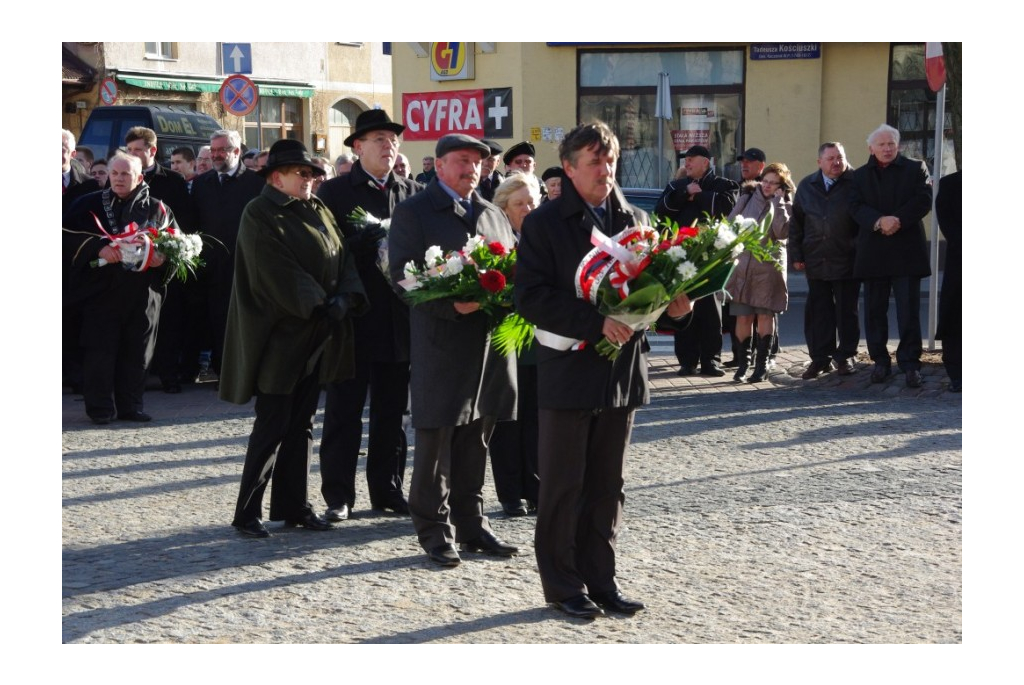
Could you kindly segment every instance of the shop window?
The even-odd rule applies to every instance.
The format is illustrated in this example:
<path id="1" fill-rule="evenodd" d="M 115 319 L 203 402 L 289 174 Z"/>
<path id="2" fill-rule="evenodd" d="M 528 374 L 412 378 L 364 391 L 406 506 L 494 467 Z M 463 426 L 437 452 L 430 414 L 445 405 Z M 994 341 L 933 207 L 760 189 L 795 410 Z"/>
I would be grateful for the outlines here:
<path id="1" fill-rule="evenodd" d="M 900 131 L 900 150 L 906 156 L 925 160 L 934 177 L 934 150 L 936 107 L 936 96 L 927 85 L 924 63 L 925 44 L 921 43 L 911 44 L 892 44 L 891 51 L 887 123 Z M 943 129 L 943 146 L 942 175 L 956 171 L 952 127 L 950 115 L 947 109 Z"/>
<path id="2" fill-rule="evenodd" d="M 581 51 L 579 57 L 578 121 L 602 120 L 617 134 L 622 151 L 617 173 L 620 186 L 659 188 L 673 178 L 681 154 L 692 145 L 700 144 L 710 149 L 719 175 L 726 173 L 725 162 L 733 160 L 742 148 L 742 103 L 745 57 L 743 49 L 685 50 L 659 52 Z M 672 120 L 655 119 L 658 74 L 669 73 Z"/>
<path id="3" fill-rule="evenodd" d="M 245 118 L 245 144 L 248 148 L 267 149 L 275 142 L 282 139 L 304 140 L 302 117 L 302 99 L 296 98 L 261 96 L 257 108 Z"/>

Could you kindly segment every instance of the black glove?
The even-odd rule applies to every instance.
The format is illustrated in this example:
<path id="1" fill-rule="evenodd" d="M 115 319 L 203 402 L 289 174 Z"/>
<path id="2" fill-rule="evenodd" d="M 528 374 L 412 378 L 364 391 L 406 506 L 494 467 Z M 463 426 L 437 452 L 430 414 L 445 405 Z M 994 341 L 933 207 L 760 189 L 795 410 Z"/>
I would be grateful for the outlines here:
<path id="1" fill-rule="evenodd" d="M 381 240 L 385 238 L 387 234 L 386 230 L 379 224 L 373 224 L 351 234 L 346 240 L 350 249 L 357 253 L 363 254 L 376 250 Z"/>
<path id="2" fill-rule="evenodd" d="M 326 315 L 328 319 L 335 322 L 339 322 L 343 320 L 349 311 L 349 303 L 348 298 L 344 295 L 337 295 L 328 299 L 326 305 Z"/>

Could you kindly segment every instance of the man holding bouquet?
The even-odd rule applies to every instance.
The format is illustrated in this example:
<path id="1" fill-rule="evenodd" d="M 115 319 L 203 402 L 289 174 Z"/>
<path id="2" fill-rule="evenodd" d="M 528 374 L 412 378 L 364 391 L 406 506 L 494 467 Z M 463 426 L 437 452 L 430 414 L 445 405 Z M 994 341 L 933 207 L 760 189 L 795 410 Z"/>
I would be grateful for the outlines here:
<path id="1" fill-rule="evenodd" d="M 545 598 L 572 617 L 593 618 L 607 611 L 633 615 L 645 605 L 624 597 L 615 578 L 615 545 L 624 502 L 623 467 L 636 408 L 649 402 L 646 335 L 601 313 L 597 306 L 577 295 L 578 270 L 582 259 L 592 251 L 591 232 L 613 236 L 630 227 L 649 224 L 646 214 L 628 204 L 614 181 L 620 143 L 604 123 L 591 123 L 575 127 L 561 143 L 559 152 L 564 174 L 561 196 L 527 215 L 520 242 L 516 278 L 516 304 L 520 315 L 537 326 L 540 497 L 535 538 L 535 550 Z M 676 319 L 691 311 L 690 301 L 682 294 L 670 303 L 666 313 Z M 622 348 L 613 360 L 601 355 L 595 346 L 604 338 Z"/>
<path id="2" fill-rule="evenodd" d="M 420 543 L 432 562 L 446 568 L 456 566 L 462 561 L 453 543 L 460 542 L 462 551 L 513 557 L 519 550 L 495 537 L 482 510 L 487 444 L 497 420 L 514 418 L 516 401 L 515 354 L 501 355 L 490 345 L 489 320 L 478 303 L 446 298 L 414 305 L 410 310 L 412 423 L 416 431 L 413 472 L 408 503 Z M 506 249 L 514 248 L 515 238 L 505 214 L 474 191 L 480 181 L 481 160 L 491 154 L 489 146 L 463 133 L 443 136 L 436 145 L 436 177 L 425 190 L 394 207 L 389 243 L 390 274 L 395 285 L 405 279 L 404 266 L 410 262 L 423 267 L 427 250 L 439 249 L 443 253 L 461 249 L 472 236 L 482 236 L 487 243 L 499 243 Z"/>
<path id="3" fill-rule="evenodd" d="M 169 226 L 179 230 L 172 212 L 160 201 L 150 196 L 139 158 L 118 151 L 109 160 L 109 188 L 82 196 L 73 203 L 64 218 L 65 233 L 64 246 L 71 270 L 65 295 L 64 307 L 80 307 L 82 315 L 80 338 L 83 351 L 83 390 L 86 412 L 95 424 L 104 425 L 114 420 L 148 422 L 152 418 L 142 410 L 146 370 L 152 357 L 163 294 L 164 269 L 150 268 L 163 266 L 164 257 L 155 251 L 146 262 L 131 268 L 121 268 L 132 256 L 114 240 L 130 231 L 133 222 L 140 230 L 147 226 Z"/>

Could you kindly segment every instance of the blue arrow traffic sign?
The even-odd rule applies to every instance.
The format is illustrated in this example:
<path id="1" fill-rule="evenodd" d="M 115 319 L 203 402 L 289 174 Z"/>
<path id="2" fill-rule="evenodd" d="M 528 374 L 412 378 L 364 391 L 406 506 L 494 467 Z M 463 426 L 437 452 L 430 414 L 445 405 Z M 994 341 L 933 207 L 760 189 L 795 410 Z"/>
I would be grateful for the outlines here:
<path id="1" fill-rule="evenodd" d="M 239 74 L 250 74 L 253 72 L 252 65 L 252 53 L 251 44 L 247 43 L 222 43 L 222 62 L 224 71 L 228 73 Z"/>

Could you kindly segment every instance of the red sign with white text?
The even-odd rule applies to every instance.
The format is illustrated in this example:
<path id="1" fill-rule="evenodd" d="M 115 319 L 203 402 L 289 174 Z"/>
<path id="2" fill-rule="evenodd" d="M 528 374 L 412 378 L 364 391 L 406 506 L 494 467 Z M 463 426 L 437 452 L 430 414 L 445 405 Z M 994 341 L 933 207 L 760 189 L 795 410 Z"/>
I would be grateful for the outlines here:
<path id="1" fill-rule="evenodd" d="M 460 133 L 478 138 L 512 137 L 512 100 L 510 88 L 499 88 L 413 93 L 404 93 L 402 101 L 403 124 L 406 128 L 402 137 L 408 141 L 421 141 L 436 140 L 447 134 Z"/>

